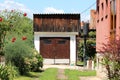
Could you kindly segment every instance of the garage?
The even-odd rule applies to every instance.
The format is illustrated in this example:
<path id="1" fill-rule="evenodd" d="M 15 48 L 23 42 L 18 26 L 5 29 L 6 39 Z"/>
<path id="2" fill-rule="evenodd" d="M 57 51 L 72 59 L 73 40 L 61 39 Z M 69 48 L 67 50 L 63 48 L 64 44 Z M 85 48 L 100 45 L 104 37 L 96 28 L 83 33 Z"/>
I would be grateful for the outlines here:
<path id="1" fill-rule="evenodd" d="M 57 64 L 69 64 L 70 62 L 70 37 L 40 37 L 40 53 L 44 59 L 46 63 Z"/>
<path id="2" fill-rule="evenodd" d="M 80 35 L 80 14 L 35 14 L 33 15 L 34 19 L 33 17 L 34 40 L 34 46 L 37 51 L 42 55 L 43 59 L 43 64 L 63 64 L 76 65 L 76 46 L 77 40 L 76 40 Z"/>

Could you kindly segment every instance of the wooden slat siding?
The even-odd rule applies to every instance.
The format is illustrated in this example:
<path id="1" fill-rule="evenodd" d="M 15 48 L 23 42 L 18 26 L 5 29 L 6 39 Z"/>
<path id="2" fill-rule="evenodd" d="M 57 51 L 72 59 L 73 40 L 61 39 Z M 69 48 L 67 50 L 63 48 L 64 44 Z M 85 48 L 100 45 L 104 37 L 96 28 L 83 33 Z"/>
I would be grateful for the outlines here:
<path id="1" fill-rule="evenodd" d="M 40 40 L 40 45 L 41 49 L 40 47 L 40 52 L 43 58 L 54 59 L 70 59 L 70 38 L 68 37 L 63 38 L 65 37 L 41 37 Z M 49 40 L 52 42 L 49 44 L 44 43 L 44 40 Z M 64 40 L 65 40 L 65 43 L 61 44 L 58 42 L 63 40 Z"/>
<path id="2" fill-rule="evenodd" d="M 79 26 L 80 22 L 80 14 L 34 14 L 34 32 L 79 32 L 80 30 L 80 24 Z"/>

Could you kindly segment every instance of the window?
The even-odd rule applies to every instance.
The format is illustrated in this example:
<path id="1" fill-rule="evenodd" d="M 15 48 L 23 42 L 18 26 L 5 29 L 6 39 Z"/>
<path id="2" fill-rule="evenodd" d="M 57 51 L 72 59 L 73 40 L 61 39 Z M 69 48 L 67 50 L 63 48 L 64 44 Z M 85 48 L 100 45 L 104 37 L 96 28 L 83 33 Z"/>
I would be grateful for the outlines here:
<path id="1" fill-rule="evenodd" d="M 103 17 L 104 13 L 104 5 L 105 4 L 101 3 L 101 14 Z"/>
<path id="2" fill-rule="evenodd" d="M 59 39 L 58 44 L 65 44 L 66 40 L 60 40 Z"/>
<path id="3" fill-rule="evenodd" d="M 102 16 L 101 21 L 103 21 L 103 17 Z"/>
<path id="4" fill-rule="evenodd" d="M 106 15 L 105 17 L 107 20 L 108 16 L 108 15 Z"/>
<path id="5" fill-rule="evenodd" d="M 42 41 L 45 43 L 46 44 L 51 44 L 51 40 L 46 39 Z"/>
<path id="6" fill-rule="evenodd" d="M 97 23 L 99 23 L 99 20 L 97 20 Z"/>
<path id="7" fill-rule="evenodd" d="M 108 0 L 106 0 L 106 4 L 108 7 Z"/>
<path id="8" fill-rule="evenodd" d="M 99 6 L 97 6 L 97 11 L 99 15 Z"/>
<path id="9" fill-rule="evenodd" d="M 101 7 L 102 5 L 102 11 L 104 8 L 104 6 L 102 2 Z"/>

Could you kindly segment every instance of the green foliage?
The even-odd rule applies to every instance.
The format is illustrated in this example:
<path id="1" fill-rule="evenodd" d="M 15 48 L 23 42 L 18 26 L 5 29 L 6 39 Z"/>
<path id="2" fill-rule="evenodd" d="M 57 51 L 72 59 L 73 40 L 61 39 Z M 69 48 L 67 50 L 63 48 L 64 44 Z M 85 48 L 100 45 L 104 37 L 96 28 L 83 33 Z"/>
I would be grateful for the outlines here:
<path id="1" fill-rule="evenodd" d="M 81 58 L 82 58 L 84 53 L 84 49 L 83 51 L 84 47 L 84 43 L 83 40 L 81 40 L 78 45 L 78 51 L 77 49 L 78 57 Z"/>
<path id="2" fill-rule="evenodd" d="M 9 80 L 9 75 L 7 71 L 7 68 L 5 66 L 1 65 L 0 66 L 0 78 L 3 80 Z"/>
<path id="3" fill-rule="evenodd" d="M 43 66 L 43 59 L 41 55 L 40 54 L 36 54 L 38 55 L 35 55 L 34 59 L 32 59 L 31 66 L 31 70 L 34 71 L 40 71 L 40 68 L 44 67 Z"/>
<path id="4" fill-rule="evenodd" d="M 9 36 L 13 35 L 14 37 L 14 34 L 18 36 L 27 36 L 28 42 L 32 48 L 33 46 L 32 41 L 33 43 L 32 39 L 33 41 L 33 33 L 32 20 L 27 17 L 24 16 L 23 13 L 15 10 L 10 10 L 12 11 L 8 10 L 4 10 L 0 12 L 0 18 L 2 18 L 2 21 L 0 21 L 0 55 L 4 55 L 4 51 L 3 50 L 5 42 L 6 44 L 6 40 Z"/>
<path id="5" fill-rule="evenodd" d="M 92 46 L 96 44 L 95 40 L 91 39 L 87 39 L 86 44 L 87 48 L 86 46 L 86 53 L 88 54 L 86 54 L 88 58 L 93 59 L 95 57 L 96 51 L 95 46 Z M 78 54 L 79 58 L 82 58 L 84 53 L 84 41 L 82 39 L 79 43 L 78 50 Z"/>
<path id="6" fill-rule="evenodd" d="M 120 80 L 120 38 L 114 40 L 112 40 L 107 43 L 108 44 L 103 44 L 103 51 L 100 52 L 104 53 L 103 56 L 103 62 L 102 63 L 105 67 L 106 68 L 109 80 Z"/>
<path id="7" fill-rule="evenodd" d="M 0 79 L 3 80 L 13 80 L 14 77 L 18 75 L 18 73 L 16 67 L 15 67 L 10 64 L 8 65 L 4 65 L 6 66 L 0 65 Z"/>
<path id="8" fill-rule="evenodd" d="M 107 73 L 109 80 L 119 80 L 120 78 L 120 62 L 118 61 L 111 60 L 113 61 L 109 60 L 109 58 L 105 57 L 104 57 L 102 62 L 103 66 L 104 64 L 106 69 L 107 69 Z"/>
<path id="9" fill-rule="evenodd" d="M 30 64 L 25 61 L 25 58 L 29 58 L 32 57 L 32 53 L 31 48 L 25 43 L 26 42 L 18 39 L 14 42 L 9 42 L 5 47 L 5 51 L 6 63 L 10 63 L 9 62 L 15 65 L 18 69 L 20 73 L 21 75 L 22 73 L 22 75 L 27 73 L 28 71 L 29 73 L 30 68 Z"/>
<path id="10" fill-rule="evenodd" d="M 65 69 L 65 75 L 69 76 L 68 77 L 68 80 L 79 80 L 79 77 L 82 76 L 96 76 L 96 71 L 81 71 L 75 70 Z"/>
<path id="11" fill-rule="evenodd" d="M 89 37 L 92 38 L 96 38 L 96 32 L 94 31 L 90 31 L 89 33 Z"/>
<path id="12" fill-rule="evenodd" d="M 9 12 L 3 11 L 0 12 L 0 17 L 2 20 L 0 23 L 0 55 L 4 55 L 3 49 L 4 47 L 4 43 L 6 35 L 7 32 L 11 30 L 11 26 L 13 22 L 13 18 L 11 18 L 13 14 Z"/>
<path id="13" fill-rule="evenodd" d="M 88 40 L 87 41 L 87 53 L 86 51 L 88 58 L 93 59 L 94 59 L 96 53 L 96 49 L 94 45 L 97 43 L 93 40 L 91 39 L 90 39 Z"/>
<path id="14" fill-rule="evenodd" d="M 43 59 L 41 55 L 35 50 L 33 50 L 34 55 L 33 56 L 31 59 L 27 59 L 25 60 L 29 62 L 31 67 L 31 71 L 40 71 L 40 68 L 44 67 L 43 66 Z"/>

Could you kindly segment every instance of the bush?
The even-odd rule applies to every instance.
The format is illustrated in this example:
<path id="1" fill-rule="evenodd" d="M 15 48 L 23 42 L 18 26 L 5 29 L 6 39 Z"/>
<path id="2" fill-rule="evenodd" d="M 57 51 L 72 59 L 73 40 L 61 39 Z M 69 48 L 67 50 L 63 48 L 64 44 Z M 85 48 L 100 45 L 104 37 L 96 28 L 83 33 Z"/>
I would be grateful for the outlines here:
<path id="1" fill-rule="evenodd" d="M 13 42 L 9 42 L 6 46 L 5 44 L 5 50 L 4 48 L 5 52 L 6 63 L 10 63 L 9 62 L 16 66 L 17 67 L 19 72 L 21 75 L 25 74 L 30 71 L 30 64 L 28 63 L 26 63 L 25 58 L 31 58 L 32 56 L 32 51 L 30 47 L 25 43 L 26 42 L 18 39 Z"/>
<path id="2" fill-rule="evenodd" d="M 103 62 L 102 63 L 105 67 L 107 71 L 107 73 L 109 80 L 120 80 L 120 37 L 117 41 L 117 39 L 109 41 L 107 44 L 103 44 L 103 48 L 101 52 L 104 53 L 103 56 Z"/>
<path id="3" fill-rule="evenodd" d="M 14 77 L 18 75 L 18 71 L 17 71 L 16 67 L 15 67 L 10 64 L 8 65 L 4 65 L 6 66 L 0 65 L 0 79 L 3 80 L 13 80 Z"/>
<path id="4" fill-rule="evenodd" d="M 34 56 L 32 60 L 31 61 L 31 70 L 34 71 L 39 71 L 41 67 L 42 69 L 43 65 L 43 59 L 41 55 L 35 50 L 33 50 L 34 52 Z"/>

